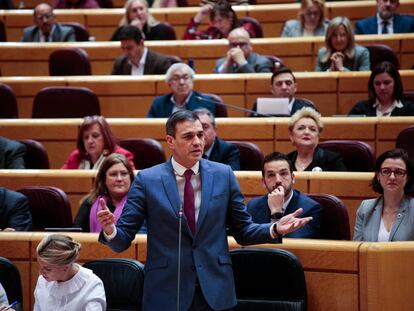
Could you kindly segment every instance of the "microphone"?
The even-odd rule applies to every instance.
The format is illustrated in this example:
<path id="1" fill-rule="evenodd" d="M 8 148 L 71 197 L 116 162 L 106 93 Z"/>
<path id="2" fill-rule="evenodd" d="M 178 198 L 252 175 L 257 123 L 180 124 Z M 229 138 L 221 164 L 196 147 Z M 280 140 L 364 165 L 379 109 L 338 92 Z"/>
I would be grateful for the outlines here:
<path id="1" fill-rule="evenodd" d="M 321 167 L 320 167 L 317 166 L 313 168 L 312 171 L 313 172 L 322 172 L 323 171 Z"/>
<path id="2" fill-rule="evenodd" d="M 262 117 L 274 117 L 271 115 L 259 113 L 256 111 L 245 108 L 242 108 L 234 105 L 228 104 L 226 104 L 217 100 L 205 98 L 201 96 L 196 96 L 196 99 L 206 102 L 215 104 L 229 108 L 237 110 L 244 112 L 249 112 L 247 113 L 255 114 Z"/>

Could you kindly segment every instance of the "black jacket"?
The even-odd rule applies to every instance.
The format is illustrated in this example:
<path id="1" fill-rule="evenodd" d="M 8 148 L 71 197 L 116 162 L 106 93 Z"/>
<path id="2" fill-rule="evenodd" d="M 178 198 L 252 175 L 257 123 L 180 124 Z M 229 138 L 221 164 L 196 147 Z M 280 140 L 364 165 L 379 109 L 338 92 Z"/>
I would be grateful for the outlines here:
<path id="1" fill-rule="evenodd" d="M 18 231 L 28 231 L 32 230 L 32 218 L 30 213 L 30 209 L 28 200 L 23 194 L 4 188 L 0 188 L 0 229 L 3 230 L 6 228 L 12 228 Z"/>

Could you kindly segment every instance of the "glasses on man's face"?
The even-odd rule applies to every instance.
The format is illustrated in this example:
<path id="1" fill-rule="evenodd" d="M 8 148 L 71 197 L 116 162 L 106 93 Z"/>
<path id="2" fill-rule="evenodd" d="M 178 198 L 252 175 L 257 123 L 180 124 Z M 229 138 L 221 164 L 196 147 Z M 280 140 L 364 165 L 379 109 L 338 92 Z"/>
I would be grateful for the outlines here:
<path id="1" fill-rule="evenodd" d="M 248 42 L 229 42 L 229 46 L 230 48 L 234 48 L 238 47 L 242 48 L 248 45 Z"/>
<path id="2" fill-rule="evenodd" d="M 192 77 L 188 75 L 186 75 L 178 76 L 180 75 L 176 75 L 174 76 L 169 80 L 172 82 L 177 83 L 181 81 L 182 79 L 185 82 L 189 81 Z"/>
<path id="3" fill-rule="evenodd" d="M 392 173 L 397 178 L 402 178 L 407 175 L 407 171 L 403 169 L 396 169 L 394 170 L 390 168 L 385 167 L 380 169 L 380 174 L 385 177 L 390 177 Z"/>
<path id="4" fill-rule="evenodd" d="M 38 20 L 42 20 L 44 19 L 48 20 L 52 18 L 53 16 L 53 14 L 49 13 L 50 14 L 37 15 L 34 17 Z"/>

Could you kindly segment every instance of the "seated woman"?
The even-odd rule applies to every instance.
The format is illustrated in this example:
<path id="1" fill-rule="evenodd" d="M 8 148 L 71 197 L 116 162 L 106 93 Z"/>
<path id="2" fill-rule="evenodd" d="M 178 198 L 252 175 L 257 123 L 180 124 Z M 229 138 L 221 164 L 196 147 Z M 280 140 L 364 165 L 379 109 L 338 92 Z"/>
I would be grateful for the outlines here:
<path id="1" fill-rule="evenodd" d="M 287 155 L 294 166 L 294 170 L 299 171 L 346 171 L 346 167 L 341 156 L 337 153 L 318 147 L 320 134 L 323 129 L 323 124 L 321 119 L 321 115 L 312 108 L 308 107 L 304 107 L 293 114 L 289 122 L 289 136 L 292 143 L 297 149 Z"/>
<path id="2" fill-rule="evenodd" d="M 96 218 L 97 211 L 101 209 L 99 202 L 101 198 L 105 200 L 106 204 L 114 215 L 117 221 L 121 214 L 127 199 L 127 194 L 134 178 L 134 172 L 128 160 L 121 154 L 113 153 L 105 159 L 100 168 L 94 181 L 93 189 L 83 201 L 77 214 L 74 221 L 74 227 L 81 227 L 84 232 L 100 232 L 102 228 Z"/>
<path id="3" fill-rule="evenodd" d="M 349 115 L 383 116 L 414 116 L 414 102 L 405 99 L 403 93 L 403 84 L 398 70 L 391 62 L 382 62 L 375 67 L 370 76 L 368 83 L 368 100 L 360 101 L 350 110 Z"/>
<path id="4" fill-rule="evenodd" d="M 145 36 L 145 40 L 175 40 L 176 38 L 175 32 L 172 27 L 164 23 L 157 21 L 149 12 L 149 8 L 147 0 L 129 0 L 124 4 L 125 11 L 125 15 L 120 22 L 119 27 L 114 33 L 109 41 L 119 41 L 119 37 L 121 29 L 125 26 L 130 25 L 136 26 L 142 31 Z"/>
<path id="5" fill-rule="evenodd" d="M 227 0 L 219 0 L 215 5 L 209 4 L 203 5 L 200 10 L 192 20 L 189 23 L 183 37 L 184 40 L 205 39 L 216 39 L 227 38 L 227 37 L 231 30 L 239 27 L 243 27 L 249 32 L 250 38 L 256 37 L 254 26 L 250 23 L 240 24 L 236 14 Z M 207 29 L 203 31 L 196 31 L 199 25 L 208 15 L 210 18 L 210 23 Z"/>
<path id="6" fill-rule="evenodd" d="M 109 125 L 103 116 L 89 116 L 84 118 L 83 122 L 80 126 L 77 139 L 77 148 L 72 152 L 62 168 L 63 169 L 98 169 L 104 160 L 109 154 L 116 153 L 123 154 L 129 161 L 133 169 L 135 168 L 133 160 L 134 160 L 133 154 L 117 145 L 117 141 L 111 130 Z"/>
<path id="7" fill-rule="evenodd" d="M 318 52 L 316 71 L 370 71 L 370 58 L 368 49 L 362 46 L 355 44 L 355 39 L 351 23 L 347 17 L 338 16 L 331 20 L 328 26 L 325 37 L 325 47 L 321 47 Z"/>
<path id="8" fill-rule="evenodd" d="M 71 8 L 78 9 L 84 9 L 97 8 L 101 8 L 96 0 L 54 0 L 53 4 L 53 8 L 56 9 L 73 9 Z"/>
<path id="9" fill-rule="evenodd" d="M 39 266 L 39 276 L 34 292 L 35 302 L 33 311 L 47 311 L 64 310 L 68 311 L 91 310 L 106 310 L 106 300 L 104 287 L 102 282 L 91 270 L 87 269 L 76 263 L 81 249 L 81 244 L 68 236 L 60 234 L 54 234 L 44 237 L 37 247 L 37 259 Z"/>
<path id="10" fill-rule="evenodd" d="M 401 149 L 394 149 L 381 154 L 378 158 L 375 165 L 375 175 L 371 183 L 372 189 L 376 192 L 380 194 L 380 197 L 363 201 L 357 211 L 356 220 L 354 231 L 354 240 L 359 241 L 376 241 L 380 242 L 393 241 L 410 241 L 414 240 L 414 209 L 413 186 L 414 168 L 408 157 L 407 151 Z"/>
<path id="11" fill-rule="evenodd" d="M 299 12 L 299 19 L 288 20 L 285 24 L 282 30 L 281 37 L 291 37 L 314 36 L 324 36 L 326 32 L 328 25 L 328 20 L 325 19 L 325 0 L 302 0 L 301 5 Z"/>

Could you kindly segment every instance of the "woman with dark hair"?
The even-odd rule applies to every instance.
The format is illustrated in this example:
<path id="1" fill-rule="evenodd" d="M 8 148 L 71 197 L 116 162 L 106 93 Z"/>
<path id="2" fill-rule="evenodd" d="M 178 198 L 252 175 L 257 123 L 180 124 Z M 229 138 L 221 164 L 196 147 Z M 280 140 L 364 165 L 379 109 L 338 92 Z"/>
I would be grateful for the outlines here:
<path id="1" fill-rule="evenodd" d="M 192 20 L 189 23 L 183 37 L 184 40 L 205 39 L 216 39 L 227 38 L 230 31 L 236 28 L 241 27 L 245 28 L 249 33 L 250 37 L 252 38 L 256 37 L 253 25 L 250 23 L 240 24 L 236 14 L 227 0 L 219 0 L 215 5 L 209 4 L 203 5 L 200 10 Z M 210 23 L 207 29 L 203 31 L 196 31 L 199 25 L 208 15 L 210 19 Z"/>
<path id="2" fill-rule="evenodd" d="M 128 0 L 124 6 L 125 10 L 125 14 L 120 23 L 119 24 L 119 28 L 115 31 L 110 40 L 111 41 L 119 41 L 120 30 L 121 31 L 123 27 L 130 25 L 136 26 L 141 30 L 145 37 L 145 41 L 152 40 L 176 40 L 175 30 L 170 26 L 160 22 L 155 19 L 149 12 L 149 6 L 147 0 Z"/>
<path id="3" fill-rule="evenodd" d="M 52 234 L 44 237 L 37 247 L 37 260 L 39 268 L 39 275 L 35 289 L 34 294 L 35 301 L 33 311 L 53 311 L 57 310 L 70 311 L 77 311 L 81 310 L 90 311 L 102 311 L 106 310 L 106 299 L 104 285 L 100 278 L 94 274 L 92 270 L 87 269 L 76 263 L 78 259 L 81 248 L 81 244 L 77 241 L 73 240 L 70 236 L 59 234 Z"/>
<path id="4" fill-rule="evenodd" d="M 104 160 L 109 154 L 116 153 L 122 154 L 127 158 L 130 163 L 132 168 L 134 169 L 133 154 L 117 145 L 117 140 L 112 131 L 109 125 L 103 116 L 89 116 L 84 118 L 84 120 L 79 129 L 77 140 L 77 148 L 72 152 L 62 168 L 63 169 L 98 169 Z"/>
<path id="5" fill-rule="evenodd" d="M 368 83 L 368 100 L 359 101 L 350 111 L 349 115 L 383 116 L 414 116 L 414 103 L 404 98 L 402 81 L 398 70 L 391 62 L 382 62 L 375 67 L 370 76 Z"/>
<path id="6" fill-rule="evenodd" d="M 371 184 L 373 190 L 381 195 L 380 197 L 363 201 L 357 211 L 354 233 L 354 240 L 361 241 L 405 241 L 414 240 L 414 197 L 413 199 L 414 169 L 413 165 L 409 160 L 407 152 L 402 149 L 393 149 L 381 154 L 376 161 L 375 168 L 375 175 Z"/>
<path id="7" fill-rule="evenodd" d="M 113 153 L 106 158 L 99 169 L 91 191 L 83 201 L 77 214 L 74 221 L 74 227 L 81 227 L 84 232 L 100 232 L 102 228 L 97 220 L 97 213 L 101 207 L 98 201 L 102 198 L 117 220 L 121 214 L 127 199 L 127 194 L 135 176 L 132 167 L 126 158 L 121 154 Z"/>
<path id="8" fill-rule="evenodd" d="M 288 20 L 285 24 L 281 33 L 281 37 L 291 37 L 314 36 L 324 36 L 326 32 L 328 25 L 328 20 L 325 19 L 325 0 L 301 0 L 301 7 L 298 15 L 299 19 Z"/>
<path id="9" fill-rule="evenodd" d="M 55 0 L 53 3 L 53 8 L 56 9 L 84 9 L 101 8 L 96 0 Z"/>
<path id="10" fill-rule="evenodd" d="M 338 16 L 330 21 L 325 36 L 325 47 L 321 47 L 318 52 L 316 71 L 370 71 L 370 58 L 368 49 L 362 46 L 355 44 L 355 39 L 351 23 L 347 17 Z"/>

